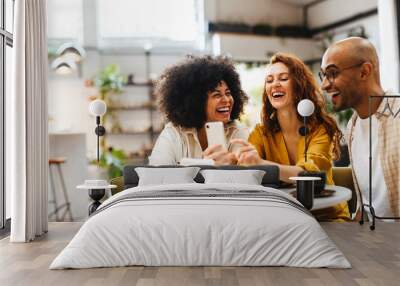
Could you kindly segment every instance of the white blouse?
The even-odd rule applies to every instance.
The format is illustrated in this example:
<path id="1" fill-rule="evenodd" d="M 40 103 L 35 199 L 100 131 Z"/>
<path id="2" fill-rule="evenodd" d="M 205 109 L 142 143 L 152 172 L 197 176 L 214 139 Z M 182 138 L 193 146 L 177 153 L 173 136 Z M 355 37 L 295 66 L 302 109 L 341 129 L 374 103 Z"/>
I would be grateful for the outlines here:
<path id="1" fill-rule="evenodd" d="M 196 128 L 187 128 L 176 126 L 170 122 L 167 123 L 157 140 L 153 149 L 152 153 L 149 158 L 149 165 L 177 165 L 183 157 L 199 159 L 202 158 L 202 154 L 203 152 L 198 137 Z M 233 121 L 225 125 L 225 133 L 228 145 L 228 152 L 234 152 L 242 146 L 238 144 L 231 144 L 229 140 L 236 138 L 247 140 L 249 135 L 248 129 L 236 121 Z"/>

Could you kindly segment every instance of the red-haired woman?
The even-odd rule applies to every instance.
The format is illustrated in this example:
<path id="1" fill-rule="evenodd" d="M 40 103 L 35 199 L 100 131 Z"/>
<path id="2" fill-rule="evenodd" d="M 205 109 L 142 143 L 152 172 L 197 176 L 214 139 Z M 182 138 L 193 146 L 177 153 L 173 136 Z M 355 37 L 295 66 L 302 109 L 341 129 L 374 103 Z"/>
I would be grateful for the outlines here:
<path id="1" fill-rule="evenodd" d="M 277 53 L 272 58 L 267 68 L 263 98 L 263 108 L 261 116 L 262 124 L 258 124 L 250 135 L 248 143 L 236 138 L 237 143 L 241 142 L 244 146 L 240 150 L 238 157 L 238 164 L 252 165 L 257 164 L 274 164 L 279 166 L 280 172 L 280 180 L 289 182 L 289 177 L 298 175 L 302 171 L 326 171 L 326 184 L 334 184 L 332 176 L 332 159 L 340 157 L 339 144 L 342 134 L 335 121 L 325 110 L 325 100 L 310 69 L 300 59 L 293 55 L 281 53 Z M 315 104 L 315 111 L 308 119 L 309 136 L 307 136 L 307 162 L 304 157 L 304 137 L 299 134 L 299 129 L 302 125 L 302 118 L 297 112 L 297 104 L 303 99 L 309 99 Z M 349 220 L 350 216 L 347 203 L 343 203 L 328 209 L 318 212 L 317 217 L 322 220 Z"/>

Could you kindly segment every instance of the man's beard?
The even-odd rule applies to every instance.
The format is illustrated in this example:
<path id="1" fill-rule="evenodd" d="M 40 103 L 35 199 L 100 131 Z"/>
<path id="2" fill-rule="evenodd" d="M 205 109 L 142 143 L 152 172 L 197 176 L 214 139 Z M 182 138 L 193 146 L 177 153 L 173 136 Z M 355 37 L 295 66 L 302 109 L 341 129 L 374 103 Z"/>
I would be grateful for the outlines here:
<path id="1" fill-rule="evenodd" d="M 341 101 L 336 105 L 332 104 L 332 107 L 335 112 L 339 112 L 352 108 L 351 104 L 347 99 L 346 101 L 342 95 L 340 95 L 341 97 Z"/>

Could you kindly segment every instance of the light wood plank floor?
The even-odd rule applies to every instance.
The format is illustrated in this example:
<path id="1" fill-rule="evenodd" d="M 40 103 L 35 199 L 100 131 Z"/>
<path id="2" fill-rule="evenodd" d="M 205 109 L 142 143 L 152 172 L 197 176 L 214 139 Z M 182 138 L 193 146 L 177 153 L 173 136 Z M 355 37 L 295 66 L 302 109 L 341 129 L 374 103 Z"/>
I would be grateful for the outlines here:
<path id="1" fill-rule="evenodd" d="M 253 285 L 257 286 L 266 285 L 383 285 L 400 285 L 400 223 L 382 223 L 378 222 L 376 231 L 370 231 L 367 225 L 361 226 L 356 223 L 323 223 L 323 227 L 332 239 L 345 254 L 354 268 L 348 270 L 334 269 L 309 269 L 282 267 L 131 267 L 76 270 L 48 270 L 49 265 L 55 257 L 66 245 L 80 227 L 82 223 L 50 223 L 49 233 L 43 237 L 29 244 L 10 244 L 7 237 L 0 241 L 0 286 L 35 285 L 69 286 L 80 285 L 134 285 L 141 286 L 164 285 L 170 286 L 187 285 Z"/>

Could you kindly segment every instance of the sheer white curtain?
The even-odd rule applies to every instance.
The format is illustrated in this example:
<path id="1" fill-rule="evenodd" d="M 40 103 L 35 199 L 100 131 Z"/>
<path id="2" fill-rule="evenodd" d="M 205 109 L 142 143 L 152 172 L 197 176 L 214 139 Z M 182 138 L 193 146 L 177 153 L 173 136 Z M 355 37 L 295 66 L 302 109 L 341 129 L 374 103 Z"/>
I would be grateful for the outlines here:
<path id="1" fill-rule="evenodd" d="M 20 0 L 15 2 L 14 35 L 13 57 L 14 63 L 13 78 L 11 98 L 7 99 L 9 103 L 6 113 L 6 122 L 7 126 L 6 137 L 7 162 L 8 166 L 7 185 L 11 190 L 11 233 L 10 242 L 28 242 L 47 231 L 48 224 L 47 215 L 48 163 L 47 98 L 47 71 L 46 0 Z"/>

